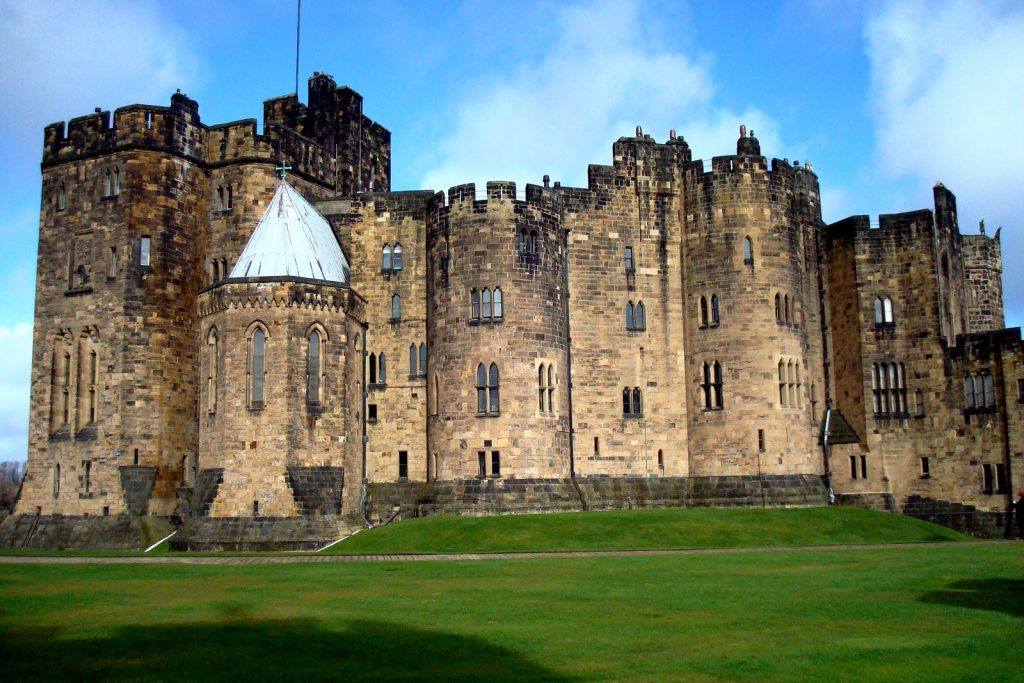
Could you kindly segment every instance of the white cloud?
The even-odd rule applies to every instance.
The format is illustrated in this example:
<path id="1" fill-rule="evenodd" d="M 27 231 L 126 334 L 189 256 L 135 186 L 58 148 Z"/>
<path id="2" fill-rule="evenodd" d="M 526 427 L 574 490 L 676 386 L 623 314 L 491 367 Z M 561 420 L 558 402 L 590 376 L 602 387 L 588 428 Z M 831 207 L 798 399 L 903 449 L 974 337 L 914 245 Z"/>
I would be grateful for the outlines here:
<path id="1" fill-rule="evenodd" d="M 32 326 L 28 323 L 19 323 L 12 326 L 0 326 L 0 378 L 0 460 L 24 460 L 27 452 L 27 429 L 30 387 L 32 337 Z"/>
<path id="2" fill-rule="evenodd" d="M 4 107 L 0 111 L 0 122 L 6 130 L 39 131 L 33 139 L 33 155 L 37 154 L 43 124 L 92 112 L 95 106 L 112 107 L 134 102 L 163 101 L 175 87 L 185 88 L 196 82 L 200 66 L 185 34 L 160 12 L 156 2 L 73 1 L 19 2 L 0 0 L 0 60 L 5 66 L 0 72 L 0 91 L 5 94 Z"/>
<path id="3" fill-rule="evenodd" d="M 1024 136 L 1020 131 L 1024 102 L 1024 11 L 1019 3 L 950 1 L 931 2 L 917 1 L 886 6 L 867 23 L 866 32 L 868 54 L 871 64 L 873 114 L 876 126 L 876 157 L 879 169 L 888 178 L 929 186 L 940 180 L 957 194 L 962 231 L 970 231 L 982 217 L 991 228 L 1003 224 L 1004 272 L 1008 308 L 1021 309 L 1016 292 L 1024 292 L 1024 275 L 1014 262 L 1024 251 L 1024 240 L 1020 237 L 1024 204 L 1020 189 L 1024 181 Z"/>
<path id="4" fill-rule="evenodd" d="M 739 113 L 714 109 L 710 103 L 714 90 L 707 56 L 690 56 L 663 49 L 641 2 L 601 2 L 564 6 L 555 13 L 556 30 L 549 45 L 539 50 L 538 58 L 473 81 L 455 108 L 454 123 L 448 135 L 440 141 L 438 159 L 422 180 L 421 187 L 445 190 L 451 185 L 474 181 L 480 189 L 486 180 L 505 179 L 537 183 L 545 173 L 567 185 L 585 185 L 588 163 L 611 163 L 611 142 L 623 135 L 632 135 L 637 124 L 663 142 L 672 128 L 687 139 L 696 157 L 732 153 L 741 121 L 756 129 L 766 152 L 778 143 L 778 125 L 756 108 Z"/>

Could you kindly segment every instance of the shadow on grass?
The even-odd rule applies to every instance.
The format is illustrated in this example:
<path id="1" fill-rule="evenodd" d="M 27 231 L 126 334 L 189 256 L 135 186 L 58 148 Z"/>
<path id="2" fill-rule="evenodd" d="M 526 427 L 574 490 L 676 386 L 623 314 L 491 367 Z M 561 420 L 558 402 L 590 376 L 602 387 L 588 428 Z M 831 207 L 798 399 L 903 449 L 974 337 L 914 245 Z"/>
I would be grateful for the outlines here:
<path id="1" fill-rule="evenodd" d="M 921 596 L 920 601 L 1005 613 L 1017 617 L 1024 617 L 1024 580 L 1016 579 L 992 579 L 961 580 L 951 583 L 947 589 L 928 592 Z"/>
<path id="2" fill-rule="evenodd" d="M 7 628 L 0 632 L 0 655 L 6 680 L 317 680 L 395 681 L 414 680 L 474 681 L 487 680 L 536 681 L 567 681 L 552 670 L 534 663 L 514 652 L 478 638 L 437 631 L 418 630 L 379 621 L 345 621 L 343 630 L 326 630 L 318 621 L 307 619 L 254 620 L 232 617 L 227 609 L 224 622 L 133 627 L 122 627 L 101 638 L 62 641 L 58 628 Z"/>

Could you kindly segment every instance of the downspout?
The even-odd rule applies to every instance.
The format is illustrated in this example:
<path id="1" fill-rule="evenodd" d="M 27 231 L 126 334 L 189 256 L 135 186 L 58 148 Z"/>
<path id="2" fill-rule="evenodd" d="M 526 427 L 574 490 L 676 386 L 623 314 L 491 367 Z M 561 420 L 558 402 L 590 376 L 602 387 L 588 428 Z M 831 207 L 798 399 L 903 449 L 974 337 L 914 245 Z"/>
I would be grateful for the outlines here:
<path id="1" fill-rule="evenodd" d="M 570 324 L 569 291 L 569 230 L 563 228 L 563 276 L 564 298 L 564 321 L 566 333 L 566 366 L 568 410 L 568 438 L 570 477 L 575 483 L 576 476 L 574 454 L 574 432 L 573 389 L 572 341 Z"/>
<path id="2" fill-rule="evenodd" d="M 1011 471 L 1011 458 L 1009 438 L 1008 418 L 1009 412 L 1007 408 L 1009 392 L 1005 382 L 1005 374 L 1003 362 L 1002 344 L 1001 340 L 997 345 L 997 362 L 1000 383 L 1003 388 L 1003 399 L 1001 411 L 1001 428 L 1004 447 L 1005 483 L 1006 512 L 1004 530 L 1004 538 L 1012 538 L 1013 504 L 1013 481 Z M 1021 523 L 1021 519 L 1016 519 L 1018 527 Z"/>
<path id="3" fill-rule="evenodd" d="M 822 441 L 824 464 L 824 473 L 823 478 L 828 494 L 829 505 L 835 504 L 835 495 L 831 486 L 830 457 L 830 443 L 829 445 L 831 414 L 832 410 L 830 406 L 826 410 Z"/>
<path id="4" fill-rule="evenodd" d="M 367 480 L 366 474 L 367 446 L 368 439 L 366 414 L 368 393 L 366 383 L 366 368 L 368 323 L 363 322 L 362 348 L 360 353 L 361 361 L 361 482 L 359 508 L 359 515 L 368 528 L 373 526 L 368 520 L 365 513 Z"/>

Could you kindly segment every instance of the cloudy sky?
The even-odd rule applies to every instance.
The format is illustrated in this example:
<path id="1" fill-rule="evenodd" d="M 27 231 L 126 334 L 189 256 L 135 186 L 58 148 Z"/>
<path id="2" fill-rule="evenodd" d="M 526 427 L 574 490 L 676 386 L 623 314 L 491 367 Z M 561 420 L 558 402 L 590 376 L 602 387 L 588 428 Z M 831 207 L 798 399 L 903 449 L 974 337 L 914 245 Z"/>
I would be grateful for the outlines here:
<path id="1" fill-rule="evenodd" d="M 1002 230 L 1008 326 L 1024 322 L 1024 133 L 1024 5 L 1013 0 L 873 2 L 822 0 L 698 2 L 643 0 L 433 2 L 308 0 L 303 3 L 301 86 L 313 70 L 325 71 L 364 95 L 366 113 L 393 132 L 393 189 L 445 189 L 452 184 L 493 179 L 539 182 L 544 173 L 569 185 L 585 185 L 587 163 L 610 164 L 610 143 L 640 126 L 663 142 L 672 128 L 687 139 L 697 159 L 732 153 L 740 123 L 756 130 L 765 155 L 811 161 L 821 181 L 824 219 L 930 208 L 933 183 L 941 180 L 957 194 L 963 232 L 975 231 L 979 219 Z M 0 287 L 0 460 L 25 457 L 42 133 L 47 123 L 134 103 L 167 105 L 176 87 L 199 101 L 205 123 L 261 117 L 263 99 L 295 91 L 295 3 L 287 0 L 156 1 L 152 0 L 0 1 L 0 216 Z"/>

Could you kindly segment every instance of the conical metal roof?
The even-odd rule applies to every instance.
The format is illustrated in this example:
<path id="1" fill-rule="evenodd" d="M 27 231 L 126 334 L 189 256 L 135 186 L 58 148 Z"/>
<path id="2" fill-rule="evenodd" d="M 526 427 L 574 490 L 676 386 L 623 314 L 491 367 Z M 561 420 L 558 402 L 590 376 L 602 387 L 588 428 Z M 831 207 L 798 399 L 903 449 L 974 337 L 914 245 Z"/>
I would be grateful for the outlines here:
<path id="1" fill-rule="evenodd" d="M 327 220 L 286 181 L 282 181 L 230 274 L 230 278 L 263 277 L 299 277 L 332 282 L 349 283 L 350 267 Z"/>

